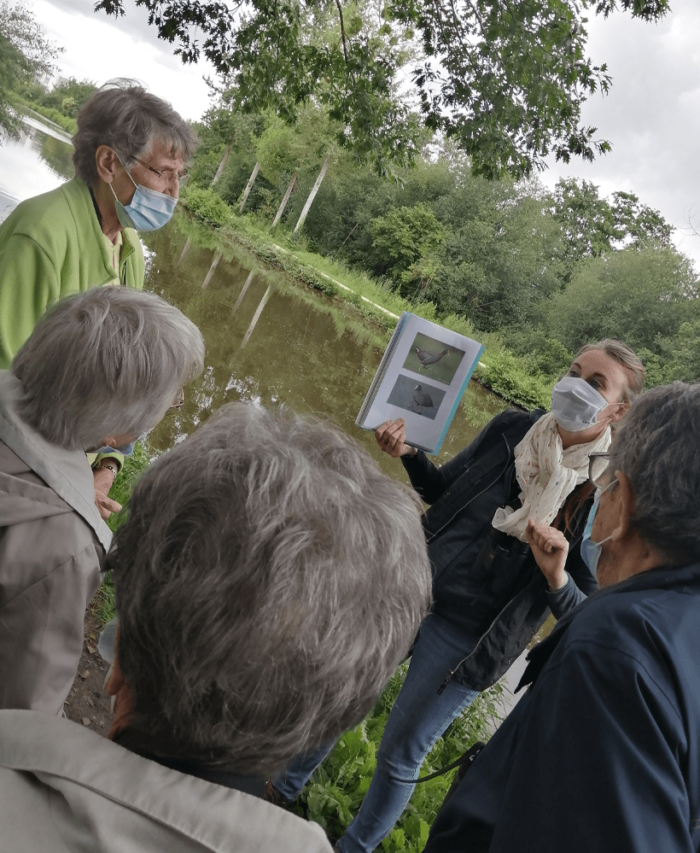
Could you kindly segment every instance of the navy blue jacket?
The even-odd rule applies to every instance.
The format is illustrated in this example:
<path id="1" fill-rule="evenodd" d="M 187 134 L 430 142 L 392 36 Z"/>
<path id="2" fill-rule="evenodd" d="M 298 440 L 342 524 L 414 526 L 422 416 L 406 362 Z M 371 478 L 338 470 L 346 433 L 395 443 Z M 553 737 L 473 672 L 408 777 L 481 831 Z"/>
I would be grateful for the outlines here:
<path id="1" fill-rule="evenodd" d="M 508 409 L 492 420 L 466 449 L 438 469 L 420 450 L 414 457 L 401 457 L 414 488 L 430 507 L 423 516 L 433 574 L 433 613 L 459 626 L 474 639 L 474 647 L 465 650 L 465 658 L 457 668 L 445 676 L 473 689 L 483 690 L 497 681 L 526 647 L 552 610 L 557 619 L 597 589 L 596 581 L 580 557 L 579 544 L 592 499 L 582 504 L 574 520 L 570 551 L 566 567 L 571 579 L 561 592 L 549 593 L 546 580 L 539 569 L 528 546 L 511 537 L 501 536 L 525 555 L 515 575 L 501 582 L 498 571 L 486 574 L 476 572 L 477 559 L 486 540 L 492 533 L 492 520 L 497 508 L 516 500 L 519 490 L 515 476 L 514 448 L 543 413 L 540 409 L 530 414 Z"/>
<path id="2" fill-rule="evenodd" d="M 700 845 L 700 564 L 643 572 L 595 594 L 559 622 L 550 636 L 530 652 L 523 683 L 534 683 L 479 756 L 435 822 L 425 853 L 654 853 L 698 853 Z"/>

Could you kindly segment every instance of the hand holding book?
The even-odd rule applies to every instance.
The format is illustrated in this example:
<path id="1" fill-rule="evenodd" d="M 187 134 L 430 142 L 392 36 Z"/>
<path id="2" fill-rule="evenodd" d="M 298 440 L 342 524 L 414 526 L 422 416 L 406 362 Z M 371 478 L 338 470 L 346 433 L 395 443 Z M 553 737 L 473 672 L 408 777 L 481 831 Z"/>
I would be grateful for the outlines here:
<path id="1" fill-rule="evenodd" d="M 398 458 L 405 455 L 412 456 L 416 454 L 416 449 L 405 442 L 405 420 L 401 418 L 396 420 L 390 420 L 379 426 L 375 431 L 375 438 L 381 450 L 387 453 L 394 458 Z"/>

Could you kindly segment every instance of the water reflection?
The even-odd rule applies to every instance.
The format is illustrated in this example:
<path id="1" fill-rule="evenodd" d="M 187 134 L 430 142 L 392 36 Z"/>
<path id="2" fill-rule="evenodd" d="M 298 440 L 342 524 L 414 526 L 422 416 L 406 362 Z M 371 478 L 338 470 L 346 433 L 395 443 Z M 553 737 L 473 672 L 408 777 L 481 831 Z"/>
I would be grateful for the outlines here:
<path id="1" fill-rule="evenodd" d="M 254 259 L 230 246 L 211 245 L 211 233 L 192 224 L 181 211 L 165 229 L 143 236 L 154 257 L 146 286 L 179 306 L 201 329 L 206 343 L 206 369 L 203 377 L 190 388 L 184 408 L 166 418 L 150 437 L 151 446 L 162 451 L 195 429 L 210 413 L 226 403 L 241 400 L 267 406 L 285 404 L 297 411 L 328 415 L 363 443 L 388 472 L 403 478 L 402 465 L 378 451 L 371 433 L 360 430 L 353 424 L 387 342 L 387 336 L 374 328 L 359 313 L 352 315 L 346 305 L 293 283 L 285 274 L 267 269 Z M 439 458 L 449 458 L 469 442 L 485 422 L 504 408 L 503 402 L 471 382 Z"/>
<path id="2" fill-rule="evenodd" d="M 55 188 L 73 176 L 72 149 L 65 136 L 29 117 L 25 117 L 17 139 L 12 139 L 0 131 L 0 222 L 4 220 L 18 203 L 23 200 Z"/>

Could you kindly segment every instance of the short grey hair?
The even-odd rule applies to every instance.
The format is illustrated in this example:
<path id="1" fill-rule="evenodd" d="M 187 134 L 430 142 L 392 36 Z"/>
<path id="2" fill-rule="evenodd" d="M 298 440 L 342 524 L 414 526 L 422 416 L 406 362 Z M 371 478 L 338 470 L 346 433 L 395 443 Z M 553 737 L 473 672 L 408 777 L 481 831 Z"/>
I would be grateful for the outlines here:
<path id="1" fill-rule="evenodd" d="M 312 749 L 363 719 L 415 638 L 430 601 L 430 569 L 417 499 L 406 487 L 386 476 L 363 448 L 331 423 L 281 410 L 273 414 L 255 406 L 238 403 L 223 408 L 192 436 L 157 460 L 131 494 L 129 522 L 119 530 L 106 562 L 114 575 L 120 628 L 119 665 L 136 698 L 132 725 L 117 740 L 129 748 L 206 761 L 232 763 L 240 774 L 266 774 L 302 750 Z"/>
<path id="2" fill-rule="evenodd" d="M 74 150 L 73 159 L 76 173 L 88 186 L 94 186 L 99 179 L 94 155 L 98 146 L 105 145 L 113 149 L 126 167 L 137 159 L 147 156 L 156 138 L 169 146 L 171 155 L 180 154 L 185 162 L 192 157 L 196 144 L 195 136 L 181 116 L 165 101 L 148 92 L 134 81 L 121 79 L 111 81 L 97 91 L 80 111 L 77 118 L 78 130 L 73 139 Z"/>
<path id="3" fill-rule="evenodd" d="M 700 559 L 700 418 L 700 385 L 675 382 L 669 385 L 656 387 L 634 401 L 610 449 L 609 471 L 623 471 L 629 480 L 635 496 L 634 514 L 631 523 L 641 537 L 674 564 L 685 564 Z"/>
<path id="4" fill-rule="evenodd" d="M 601 351 L 607 355 L 623 367 L 626 378 L 626 385 L 623 396 L 625 402 L 630 403 L 642 392 L 645 378 L 645 370 L 642 362 L 633 350 L 623 342 L 615 339 L 604 339 L 595 343 L 583 345 L 578 352 L 576 358 L 589 351 Z"/>
<path id="5" fill-rule="evenodd" d="M 203 371 L 204 345 L 199 329 L 176 308 L 157 296 L 118 286 L 106 286 L 69 297 L 59 302 L 41 318 L 27 341 L 14 358 L 11 370 L 23 384 L 23 395 L 18 406 L 18 415 L 48 441 L 68 449 L 90 450 L 100 446 L 106 437 L 123 434 L 138 436 L 154 426 L 173 403 L 181 386 Z"/>

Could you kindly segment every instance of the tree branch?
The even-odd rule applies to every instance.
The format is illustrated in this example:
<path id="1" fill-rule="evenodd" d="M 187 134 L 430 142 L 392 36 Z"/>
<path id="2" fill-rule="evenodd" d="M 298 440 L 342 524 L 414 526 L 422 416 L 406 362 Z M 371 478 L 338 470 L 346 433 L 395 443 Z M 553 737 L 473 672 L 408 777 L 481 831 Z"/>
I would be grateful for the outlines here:
<path id="1" fill-rule="evenodd" d="M 336 0 L 336 5 L 338 9 L 339 13 L 341 30 L 341 34 L 343 50 L 345 61 L 347 65 L 348 59 L 346 43 L 344 27 L 344 23 L 342 7 L 340 0 Z"/>

